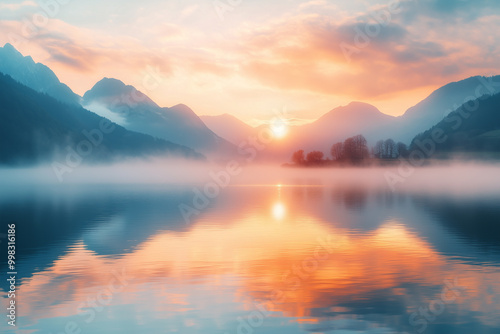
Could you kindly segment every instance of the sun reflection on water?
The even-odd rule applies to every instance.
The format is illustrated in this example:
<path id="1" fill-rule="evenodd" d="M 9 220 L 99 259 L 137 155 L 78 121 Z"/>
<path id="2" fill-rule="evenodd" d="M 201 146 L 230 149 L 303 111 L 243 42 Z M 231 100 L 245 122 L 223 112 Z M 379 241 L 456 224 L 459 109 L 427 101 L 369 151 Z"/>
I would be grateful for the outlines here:
<path id="1" fill-rule="evenodd" d="M 328 222 L 314 209 L 296 211 L 309 205 L 302 193 L 303 189 L 277 185 L 277 190 L 270 187 L 267 193 L 256 191 L 249 201 L 238 199 L 235 205 L 197 222 L 184 231 L 158 231 L 132 251 L 115 258 L 101 256 L 89 249 L 82 241 L 44 270 L 23 281 L 19 289 L 25 299 L 37 301 L 38 312 L 27 304 L 20 310 L 21 314 L 47 318 L 73 315 L 90 294 L 107 286 L 114 272 L 121 272 L 126 268 L 127 284 L 113 300 L 113 304 L 144 305 L 155 308 L 154 316 L 168 318 L 185 315 L 187 311 L 203 314 L 223 305 L 244 310 L 251 309 L 256 301 L 269 301 L 275 291 L 283 291 L 286 297 L 283 301 L 272 303 L 273 316 L 294 317 L 298 323 L 315 323 L 321 320 L 322 314 L 341 309 L 343 314 L 357 316 L 355 308 L 371 298 L 379 298 L 382 291 L 392 291 L 407 308 L 429 303 L 428 297 L 421 295 L 418 287 L 441 286 L 444 278 L 461 277 L 462 283 L 471 291 L 478 291 L 476 295 L 466 295 L 458 301 L 462 308 L 478 308 L 477 303 L 484 298 L 482 282 L 486 276 L 491 282 L 500 282 L 500 273 L 493 271 L 487 275 L 480 272 L 472 265 L 451 260 L 436 250 L 433 245 L 397 219 L 384 221 L 369 231 L 354 230 L 342 216 L 330 215 Z M 500 311 L 500 305 L 493 304 L 482 310 L 491 316 L 484 318 L 493 321 L 492 316 Z M 56 283 L 60 288 L 58 295 L 48 299 L 44 292 Z M 161 294 L 151 293 L 146 301 L 139 297 L 142 293 L 161 287 Z M 323 199 L 323 191 L 308 197 L 316 203 Z M 500 286 L 490 284 L 496 294 L 500 293 Z M 68 301 L 58 304 L 56 299 Z M 270 224 L 273 220 L 284 223 Z"/>
<path id="2" fill-rule="evenodd" d="M 272 214 L 275 220 L 282 220 L 285 218 L 286 214 L 286 209 L 283 203 L 281 202 L 277 202 L 273 205 L 272 210 Z"/>

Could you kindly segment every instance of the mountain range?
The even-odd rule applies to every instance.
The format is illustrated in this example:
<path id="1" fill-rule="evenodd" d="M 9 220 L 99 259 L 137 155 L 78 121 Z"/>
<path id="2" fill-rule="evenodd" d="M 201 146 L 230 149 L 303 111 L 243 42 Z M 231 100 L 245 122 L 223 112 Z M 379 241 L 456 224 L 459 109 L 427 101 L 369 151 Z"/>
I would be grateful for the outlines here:
<path id="1" fill-rule="evenodd" d="M 83 95 L 82 106 L 104 117 L 110 118 L 128 129 L 187 146 L 208 155 L 220 157 L 235 151 L 235 147 L 227 141 L 217 135 L 207 127 L 199 117 L 188 106 L 181 104 L 168 108 L 159 106 L 147 96 L 132 86 L 126 85 L 121 81 L 113 78 L 104 78 Z"/>
<path id="2" fill-rule="evenodd" d="M 409 144 L 416 135 L 428 129 L 442 120 L 450 113 L 466 102 L 477 99 L 485 95 L 492 95 L 500 93 L 500 76 L 493 76 L 489 77 L 479 76 L 475 76 L 456 82 L 450 83 L 436 90 L 422 101 L 407 110 L 398 120 L 392 130 L 393 135 L 395 140 Z"/>
<path id="3" fill-rule="evenodd" d="M 473 101 L 475 103 L 465 103 L 431 128 L 415 137 L 410 147 L 413 150 L 421 150 L 426 154 L 430 156 L 447 156 L 456 154 L 473 153 L 475 154 L 486 153 L 490 154 L 494 152 L 500 153 L 500 93 L 494 95 L 481 98 Z"/>
<path id="4" fill-rule="evenodd" d="M 254 136 L 257 130 L 246 123 L 233 116 L 229 114 L 224 114 L 220 115 L 212 116 L 205 115 L 199 117 L 206 125 L 209 129 L 216 133 L 221 137 L 228 141 L 237 146 L 241 143 L 247 140 L 250 136 Z"/>
<path id="5" fill-rule="evenodd" d="M 199 159 L 203 159 L 202 155 L 189 148 L 146 135 L 130 131 L 79 106 L 67 104 L 57 100 L 45 94 L 37 92 L 32 89 L 17 82 L 9 76 L 0 73 L 0 116 L 2 120 L 0 124 L 0 164 L 19 165 L 58 161 L 65 162 L 70 153 L 73 157 L 73 163 L 84 157 L 87 162 L 114 161 L 123 158 L 156 156 Z M 77 152 L 80 157 L 75 157 Z"/>
<path id="6" fill-rule="evenodd" d="M 311 123 L 298 126 L 291 126 L 286 141 L 273 141 L 260 156 L 263 160 L 274 159 L 279 160 L 288 159 L 295 150 L 302 149 L 306 151 L 319 150 L 328 153 L 333 144 L 344 140 L 349 137 L 359 134 L 363 134 L 370 145 L 374 145 L 376 141 L 391 138 L 397 142 L 402 142 L 409 145 L 415 137 L 442 120 L 450 113 L 463 103 L 500 92 L 500 76 L 484 77 L 480 75 L 456 82 L 450 83 L 432 92 L 428 97 L 409 109 L 400 116 L 391 116 L 383 113 L 374 106 L 363 102 L 351 102 L 350 104 L 333 109 Z M 224 114 L 223 116 L 204 116 L 203 119 L 209 126 L 215 132 L 236 144 L 249 137 L 258 134 L 258 129 L 250 129 L 242 125 L 238 119 Z"/>
<path id="7" fill-rule="evenodd" d="M 325 152 L 329 152 L 331 146 L 335 143 L 357 134 L 363 134 L 369 142 L 374 142 L 382 136 L 387 134 L 389 129 L 397 118 L 383 113 L 372 105 L 360 102 L 352 102 L 346 106 L 336 108 L 328 112 L 315 121 L 311 123 L 298 127 L 294 132 L 294 140 L 297 144 L 302 143 L 307 143 L 306 149 L 310 150 L 314 147 Z M 315 138 L 310 141 L 306 138 Z"/>
<path id="8" fill-rule="evenodd" d="M 40 156 L 52 154 L 66 143 L 81 140 L 81 131 L 89 126 L 96 126 L 98 119 L 106 118 L 115 123 L 124 143 L 113 136 L 107 150 L 113 154 L 140 155 L 142 149 L 145 156 L 163 151 L 193 157 L 199 157 L 198 151 L 213 159 L 226 159 L 235 155 L 237 147 L 251 137 L 256 137 L 266 126 L 254 128 L 228 114 L 216 116 L 199 116 L 186 105 L 180 104 L 170 107 L 162 107 L 134 87 L 114 78 L 103 78 L 81 97 L 60 81 L 52 70 L 43 64 L 37 63 L 29 56 L 25 57 L 10 44 L 6 44 L 0 51 L 0 72 L 8 76 L 2 76 L 2 84 L 13 96 L 3 93 L 1 115 L 4 121 L 2 143 L 11 142 L 15 145 L 2 145 L 4 156 L 0 157 L 3 162 L 23 161 L 30 156 L 37 161 Z M 372 105 L 361 102 L 354 102 L 331 110 L 312 123 L 296 126 L 290 126 L 285 140 L 274 140 L 258 158 L 279 160 L 288 159 L 293 151 L 299 149 L 329 151 L 332 144 L 361 133 L 367 138 L 369 145 L 373 145 L 377 140 L 390 138 L 409 144 L 417 136 L 440 122 L 465 102 L 500 93 L 500 76 L 486 77 L 477 76 L 448 84 L 436 90 L 423 100 L 398 117 L 385 114 Z M 44 148 L 35 149 L 34 132 Z M 126 141 L 133 136 L 139 143 L 133 144 Z M 26 136 L 17 137 L 13 129 Z M 14 153 L 17 144 L 19 155 Z"/>

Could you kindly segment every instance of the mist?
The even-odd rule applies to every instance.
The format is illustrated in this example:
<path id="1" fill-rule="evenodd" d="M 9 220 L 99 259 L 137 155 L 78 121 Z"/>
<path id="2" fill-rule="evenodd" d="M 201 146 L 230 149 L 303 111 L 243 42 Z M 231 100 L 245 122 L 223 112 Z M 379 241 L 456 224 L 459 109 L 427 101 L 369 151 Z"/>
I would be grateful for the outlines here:
<path id="1" fill-rule="evenodd" d="M 35 185 L 62 186 L 77 186 L 96 184 L 136 184 L 160 186 L 195 186 L 202 187 L 208 184 L 216 184 L 221 188 L 232 186 L 271 186 L 286 187 L 309 186 L 336 187 L 355 187 L 364 189 L 396 192 L 443 193 L 461 196 L 500 195 L 500 163 L 461 162 L 457 161 L 436 165 L 414 168 L 406 166 L 377 167 L 311 168 L 289 168 L 268 164 L 245 164 L 241 162 L 233 161 L 226 163 L 197 162 L 179 159 L 151 159 L 147 161 L 132 161 L 101 165 L 81 165 L 66 173 L 61 180 L 51 165 L 41 165 L 31 168 L 0 168 L 0 181 L 3 193 L 25 186 Z"/>
<path id="2" fill-rule="evenodd" d="M 127 125 L 126 118 L 121 115 L 117 113 L 110 110 L 106 106 L 101 103 L 97 102 L 93 102 L 84 106 L 87 110 L 91 111 L 100 116 L 106 118 L 111 121 L 121 126 L 122 126 L 126 127 Z"/>

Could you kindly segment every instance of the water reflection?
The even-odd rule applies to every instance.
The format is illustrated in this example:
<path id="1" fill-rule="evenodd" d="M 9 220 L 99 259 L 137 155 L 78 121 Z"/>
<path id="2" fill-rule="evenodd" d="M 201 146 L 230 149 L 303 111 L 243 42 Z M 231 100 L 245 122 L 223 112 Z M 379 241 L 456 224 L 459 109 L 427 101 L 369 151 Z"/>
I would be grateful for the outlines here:
<path id="1" fill-rule="evenodd" d="M 440 299 L 447 280 L 459 282 L 460 294 L 440 315 L 428 323 L 425 333 L 498 333 L 500 304 L 500 280 L 498 239 L 478 237 L 469 231 L 478 216 L 484 226 L 496 226 L 500 213 L 493 200 L 483 201 L 480 211 L 468 201 L 399 194 L 357 188 L 283 185 L 266 187 L 231 187 L 224 191 L 198 219 L 186 226 L 177 205 L 191 201 L 189 189 L 139 188 L 119 188 L 40 191 L 0 200 L 2 219 L 19 225 L 21 248 L 19 268 L 23 278 L 19 287 L 19 326 L 24 333 L 62 333 L 69 320 L 85 332 L 106 333 L 180 332 L 185 333 L 233 333 L 253 331 L 261 333 L 347 332 L 388 333 L 414 332 L 419 328 L 410 322 L 410 315 Z M 3 288 L 2 308 L 7 302 Z"/>

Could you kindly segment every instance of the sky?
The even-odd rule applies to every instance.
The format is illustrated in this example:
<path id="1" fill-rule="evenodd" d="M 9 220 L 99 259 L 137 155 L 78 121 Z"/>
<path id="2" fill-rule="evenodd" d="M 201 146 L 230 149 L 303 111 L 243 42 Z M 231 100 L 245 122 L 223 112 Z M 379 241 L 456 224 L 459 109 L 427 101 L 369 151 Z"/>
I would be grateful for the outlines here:
<path id="1" fill-rule="evenodd" d="M 179 103 L 187 104 L 199 115 L 231 114 L 255 126 L 272 118 L 279 113 L 298 123 L 311 121 L 334 108 L 356 100 L 371 103 L 387 114 L 399 115 L 444 84 L 476 75 L 500 75 L 500 0 L 339 0 L 335 1 L 261 0 L 38 0 L 0 0 L 0 44 L 11 43 L 21 52 L 48 66 L 77 93 L 82 95 L 103 77 L 113 77 L 132 85 L 145 93 L 161 106 L 172 106 Z M 147 84 L 152 76 L 157 85 Z"/>

